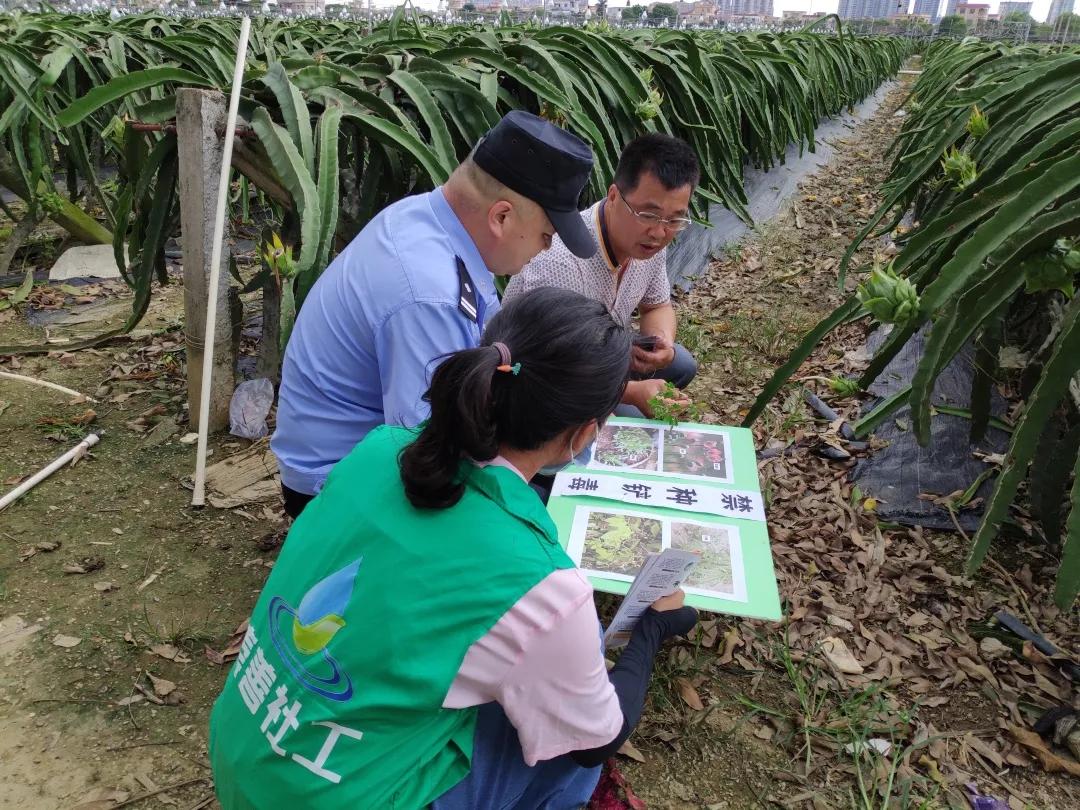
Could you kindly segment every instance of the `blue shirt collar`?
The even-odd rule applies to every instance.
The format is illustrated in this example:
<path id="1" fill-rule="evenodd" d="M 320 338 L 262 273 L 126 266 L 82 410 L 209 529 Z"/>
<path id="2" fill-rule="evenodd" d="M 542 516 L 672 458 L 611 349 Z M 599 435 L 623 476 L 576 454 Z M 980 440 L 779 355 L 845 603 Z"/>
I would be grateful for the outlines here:
<path id="1" fill-rule="evenodd" d="M 432 209 L 440 224 L 449 237 L 456 254 L 463 260 L 470 275 L 479 292 L 489 299 L 497 295 L 492 274 L 483 260 L 473 240 L 447 201 L 441 185 L 430 193 L 429 198 Z"/>

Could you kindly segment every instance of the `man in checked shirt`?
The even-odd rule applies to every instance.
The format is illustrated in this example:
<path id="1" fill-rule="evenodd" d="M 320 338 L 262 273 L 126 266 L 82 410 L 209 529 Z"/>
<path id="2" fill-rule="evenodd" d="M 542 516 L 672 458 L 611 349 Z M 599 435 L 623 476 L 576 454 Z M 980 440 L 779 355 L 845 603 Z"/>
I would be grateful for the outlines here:
<path id="1" fill-rule="evenodd" d="M 503 299 L 508 301 L 539 287 L 558 287 L 573 290 L 603 303 L 618 323 L 628 327 L 635 310 L 640 314 L 640 337 L 634 342 L 631 370 L 634 376 L 616 413 L 625 416 L 653 416 L 648 401 L 662 391 L 667 381 L 682 389 L 694 378 L 698 366 L 692 355 L 675 341 L 677 321 L 671 301 L 666 262 L 667 248 L 677 234 L 690 225 L 689 202 L 699 178 L 699 165 L 692 148 L 682 140 L 659 133 L 651 133 L 633 140 L 623 151 L 608 196 L 580 214 L 601 249 L 592 258 L 577 258 L 557 236 L 548 251 L 540 254 L 510 281 Z"/>

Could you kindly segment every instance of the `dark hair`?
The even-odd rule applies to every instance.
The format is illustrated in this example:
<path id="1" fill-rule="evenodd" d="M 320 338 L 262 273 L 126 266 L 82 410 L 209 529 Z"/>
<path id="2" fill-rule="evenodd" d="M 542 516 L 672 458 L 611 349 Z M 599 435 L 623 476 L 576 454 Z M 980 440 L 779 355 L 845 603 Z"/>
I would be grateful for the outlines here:
<path id="1" fill-rule="evenodd" d="M 541 287 L 509 302 L 488 322 L 479 348 L 454 352 L 438 366 L 424 399 L 432 406 L 430 419 L 417 438 L 400 455 L 399 466 L 407 497 L 418 508 L 445 508 L 456 504 L 465 490 L 458 472 L 462 459 L 487 460 L 495 458 L 502 443 L 519 450 L 534 450 L 569 428 L 607 417 L 621 400 L 628 377 L 631 348 L 629 332 L 617 324 L 602 304 L 570 290 Z M 503 362 L 496 341 L 507 346 L 513 365 L 521 364 L 518 374 L 497 370 Z"/>
<path id="2" fill-rule="evenodd" d="M 649 133 L 633 140 L 624 149 L 620 157 L 613 183 L 624 193 L 630 193 L 636 188 L 644 172 L 652 173 L 667 190 L 674 190 L 688 185 L 696 186 L 700 176 L 699 162 L 692 148 L 684 140 L 661 133 Z"/>

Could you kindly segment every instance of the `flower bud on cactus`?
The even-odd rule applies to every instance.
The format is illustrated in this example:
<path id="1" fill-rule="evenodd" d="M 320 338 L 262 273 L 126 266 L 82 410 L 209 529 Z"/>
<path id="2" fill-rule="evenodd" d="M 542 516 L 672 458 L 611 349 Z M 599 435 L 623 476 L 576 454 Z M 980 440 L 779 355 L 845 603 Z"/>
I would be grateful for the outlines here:
<path id="1" fill-rule="evenodd" d="M 868 280 L 857 288 L 857 297 L 862 304 L 879 322 L 903 325 L 916 316 L 919 308 L 919 298 L 914 286 L 908 280 L 897 275 L 890 264 L 884 268 L 876 267 L 872 272 Z"/>
<path id="2" fill-rule="evenodd" d="M 264 259 L 271 270 L 281 279 L 292 279 L 296 274 L 296 266 L 292 246 L 284 244 L 279 236 L 275 231 L 272 235 L 270 242 L 266 244 L 263 254 Z"/>
<path id="3" fill-rule="evenodd" d="M 641 120 L 646 121 L 657 117 L 660 113 L 663 96 L 656 88 L 651 86 L 654 78 L 653 68 L 649 67 L 639 72 L 638 76 L 645 85 L 649 86 L 648 99 L 635 105 L 635 113 Z"/>
<path id="4" fill-rule="evenodd" d="M 977 168 L 973 158 L 953 147 L 946 154 L 941 163 L 946 178 L 957 183 L 957 190 L 964 188 L 977 178 Z"/>
<path id="5" fill-rule="evenodd" d="M 1075 272 L 1080 271 L 1080 241 L 1066 239 L 1062 238 L 1056 243 L 1056 247 L 1063 256 L 1063 263 L 1070 271 Z"/>
<path id="6" fill-rule="evenodd" d="M 989 123 L 987 117 L 979 111 L 978 107 L 974 106 L 970 117 L 966 126 L 967 130 L 972 137 L 979 140 L 989 132 Z"/>
<path id="7" fill-rule="evenodd" d="M 1059 290 L 1071 299 L 1075 292 L 1074 276 L 1080 269 L 1080 245 L 1073 240 L 1062 238 L 1057 240 L 1050 250 L 1045 253 L 1027 258 L 1022 265 L 1025 281 L 1025 291 L 1029 293 L 1051 290 Z"/>
<path id="8" fill-rule="evenodd" d="M 854 396 L 861 390 L 858 381 L 854 379 L 839 377 L 832 377 L 826 381 L 831 391 L 841 396 Z"/>
<path id="9" fill-rule="evenodd" d="M 658 116 L 660 112 L 660 107 L 663 101 L 663 97 L 661 93 L 652 87 L 649 92 L 649 97 L 647 101 L 639 103 L 635 105 L 635 113 L 641 120 L 646 121 Z"/>

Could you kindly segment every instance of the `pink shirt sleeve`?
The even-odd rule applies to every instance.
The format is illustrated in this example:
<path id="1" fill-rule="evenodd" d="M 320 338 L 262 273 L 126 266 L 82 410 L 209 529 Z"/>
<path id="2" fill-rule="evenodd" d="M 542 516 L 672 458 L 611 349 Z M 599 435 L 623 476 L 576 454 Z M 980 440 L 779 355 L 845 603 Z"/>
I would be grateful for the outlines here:
<path id="1" fill-rule="evenodd" d="M 575 750 L 585 750 L 609 743 L 622 728 L 623 716 L 617 697 L 607 675 L 601 645 L 600 628 L 592 598 L 592 588 L 578 569 L 563 569 L 550 574 L 520 599 L 487 634 L 470 647 L 442 705 L 447 708 L 464 708 L 497 700 L 517 730 L 526 763 L 531 766 Z"/>

